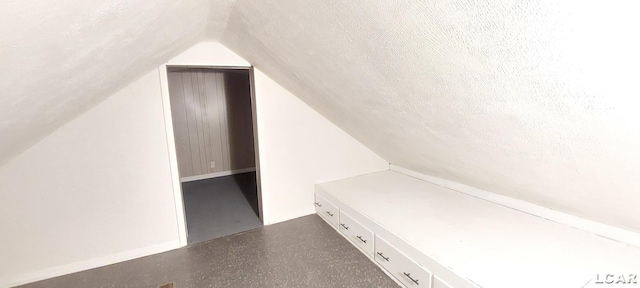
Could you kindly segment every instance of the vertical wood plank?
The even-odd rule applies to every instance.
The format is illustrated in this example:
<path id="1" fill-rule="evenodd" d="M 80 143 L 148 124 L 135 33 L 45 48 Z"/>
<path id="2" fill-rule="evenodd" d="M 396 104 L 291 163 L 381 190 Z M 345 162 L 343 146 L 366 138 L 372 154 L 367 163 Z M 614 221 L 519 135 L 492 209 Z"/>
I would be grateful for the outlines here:
<path id="1" fill-rule="evenodd" d="M 205 145 L 204 141 L 203 132 L 202 104 L 200 101 L 200 91 L 198 85 L 197 72 L 193 71 L 190 74 L 192 81 L 193 88 L 192 86 L 194 103 L 196 119 L 197 136 L 199 151 L 200 174 L 206 174 L 207 172 Z"/>
<path id="2" fill-rule="evenodd" d="M 222 143 L 220 142 L 221 136 L 218 106 L 218 91 L 217 87 L 219 86 L 217 76 L 218 72 L 210 71 L 205 74 L 205 86 L 207 94 L 207 100 L 208 106 L 207 106 L 210 124 L 210 133 L 213 156 L 213 160 L 217 163 L 214 172 L 219 172 L 224 171 Z"/>
<path id="3" fill-rule="evenodd" d="M 225 171 L 231 170 L 230 163 L 229 139 L 226 103 L 226 99 L 227 95 L 224 83 L 225 83 L 224 78 L 225 77 L 224 73 L 218 73 L 218 83 L 217 87 L 219 92 L 218 102 L 218 106 L 221 135 L 221 141 L 223 153 L 223 162 Z"/>
<path id="4" fill-rule="evenodd" d="M 212 173 L 213 171 L 210 164 L 213 160 L 212 151 L 212 146 L 210 134 L 210 124 L 209 118 L 207 98 L 206 91 L 206 83 L 204 75 L 207 71 L 204 69 L 198 69 L 194 73 L 197 77 L 198 88 L 199 92 L 199 99 L 201 110 L 202 136 L 204 143 L 204 152 L 201 156 L 205 165 L 203 172 L 206 173 Z"/>
<path id="5" fill-rule="evenodd" d="M 183 177 L 194 176 L 191 164 L 191 155 L 187 119 L 187 113 L 185 105 L 183 89 L 182 76 L 179 72 L 169 72 L 168 75 L 169 93 L 171 110 L 172 115 L 177 157 L 180 175 Z"/>
<path id="6" fill-rule="evenodd" d="M 175 134 L 176 148 L 178 155 L 179 167 L 182 177 L 254 167 L 253 126 L 251 107 L 251 99 L 248 76 L 236 72 L 201 69 L 190 69 L 170 73 L 169 83 Z M 216 167 L 212 169 L 209 165 L 212 161 L 216 163 Z"/>
<path id="7" fill-rule="evenodd" d="M 191 162 L 194 175 L 202 175 L 200 156 L 200 148 L 198 144 L 198 131 L 197 127 L 198 117 L 197 112 L 199 108 L 194 98 L 192 78 L 190 72 L 182 72 L 183 85 L 185 100 L 187 111 L 189 138 L 191 153 Z"/>

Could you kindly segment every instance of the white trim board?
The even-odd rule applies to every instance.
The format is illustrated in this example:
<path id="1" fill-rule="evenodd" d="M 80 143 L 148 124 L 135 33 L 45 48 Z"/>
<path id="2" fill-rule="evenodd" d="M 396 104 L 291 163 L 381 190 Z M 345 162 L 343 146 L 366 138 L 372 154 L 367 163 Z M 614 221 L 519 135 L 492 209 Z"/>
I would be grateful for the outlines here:
<path id="1" fill-rule="evenodd" d="M 612 226 L 541 206 L 525 201 L 491 192 L 483 190 L 463 184 L 420 173 L 401 167 L 394 165 L 390 165 L 390 170 L 394 171 L 456 191 L 529 214 L 554 222 L 570 226 L 585 231 L 592 233 L 605 238 L 640 247 L 640 233 L 635 232 Z"/>
<path id="2" fill-rule="evenodd" d="M 181 247 L 179 240 L 172 241 L 117 253 L 105 256 L 58 266 L 5 278 L 0 280 L 0 287 L 12 287 L 60 276 L 83 271 L 95 268 L 113 264 L 133 259 L 151 255 L 168 251 Z"/>
<path id="3" fill-rule="evenodd" d="M 254 172 L 256 171 L 256 167 L 249 167 L 251 168 L 246 168 L 234 170 L 218 172 L 193 176 L 183 177 L 180 179 L 182 183 L 187 182 L 207 179 L 220 177 L 243 173 Z"/>
<path id="4" fill-rule="evenodd" d="M 168 81 L 167 65 L 163 63 L 158 69 L 159 75 L 165 127 L 167 140 L 168 154 L 170 165 L 171 179 L 173 188 L 175 208 L 176 221 L 181 248 L 182 247 L 187 245 L 187 237 L 186 216 L 184 212 L 183 202 L 180 178 L 179 174 L 173 126 L 171 111 Z"/>

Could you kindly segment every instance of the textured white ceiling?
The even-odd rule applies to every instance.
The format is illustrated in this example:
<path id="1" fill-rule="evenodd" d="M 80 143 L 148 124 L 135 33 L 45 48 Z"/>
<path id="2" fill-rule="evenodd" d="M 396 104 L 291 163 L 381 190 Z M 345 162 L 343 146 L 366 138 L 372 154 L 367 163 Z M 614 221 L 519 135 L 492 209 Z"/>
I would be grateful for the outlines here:
<path id="1" fill-rule="evenodd" d="M 640 19 L 635 1 L 385 1 L 357 0 L 313 1 L 309 0 L 273 1 L 238 0 L 232 10 L 222 42 L 278 81 L 331 120 L 393 164 L 612 224 L 640 231 L 640 118 L 640 87 L 638 83 Z"/>
<path id="2" fill-rule="evenodd" d="M 216 38 L 223 32 L 233 1 L 171 0 L 69 0 L 51 1 L 29 0 L 5 0 L 0 2 L 0 95 L 0 164 L 28 147 L 60 126 L 149 70 L 205 37 Z"/>
<path id="3" fill-rule="evenodd" d="M 638 83 L 640 19 L 635 1 L 401 1 L 342 0 L 322 1 L 300 0 L 263 1 L 251 0 L 205 0 L 63 1 L 5 0 L 0 15 L 0 164 L 150 69 L 190 45 L 205 38 L 219 39 L 366 145 L 396 165 L 533 202 L 597 220 L 640 231 L 640 132 L 640 87 Z"/>

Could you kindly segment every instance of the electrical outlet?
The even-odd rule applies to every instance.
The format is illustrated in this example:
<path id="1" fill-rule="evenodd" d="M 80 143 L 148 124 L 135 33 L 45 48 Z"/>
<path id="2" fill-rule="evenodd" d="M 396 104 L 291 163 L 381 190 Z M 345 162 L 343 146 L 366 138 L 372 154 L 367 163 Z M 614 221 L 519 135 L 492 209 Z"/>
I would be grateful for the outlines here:
<path id="1" fill-rule="evenodd" d="M 211 168 L 215 168 L 215 163 L 213 160 L 211 163 L 210 161 L 210 166 Z"/>

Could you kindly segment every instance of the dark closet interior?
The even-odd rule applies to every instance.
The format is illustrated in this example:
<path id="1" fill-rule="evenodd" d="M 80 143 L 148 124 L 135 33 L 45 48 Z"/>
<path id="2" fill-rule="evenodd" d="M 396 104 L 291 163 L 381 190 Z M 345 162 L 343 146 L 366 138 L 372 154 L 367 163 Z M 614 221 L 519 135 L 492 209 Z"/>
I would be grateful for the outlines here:
<path id="1" fill-rule="evenodd" d="M 170 67 L 168 71 L 169 89 L 173 126 L 179 170 L 181 181 L 189 244 L 197 243 L 257 228 L 262 226 L 259 216 L 258 182 L 256 174 L 255 148 L 250 73 L 250 69 L 228 69 L 181 67 Z"/>

